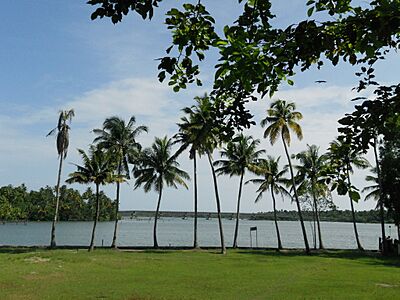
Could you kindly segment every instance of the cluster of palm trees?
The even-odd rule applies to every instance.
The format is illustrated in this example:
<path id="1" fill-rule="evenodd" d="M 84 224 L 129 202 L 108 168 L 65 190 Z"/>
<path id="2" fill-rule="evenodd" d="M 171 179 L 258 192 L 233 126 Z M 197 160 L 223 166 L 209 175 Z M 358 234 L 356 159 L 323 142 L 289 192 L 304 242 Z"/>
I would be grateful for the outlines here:
<path id="1" fill-rule="evenodd" d="M 182 109 L 185 115 L 180 120 L 178 133 L 171 138 L 156 138 L 151 147 L 143 149 L 136 139 L 139 135 L 148 131 L 147 126 L 135 126 L 134 116 L 126 123 L 118 117 L 112 117 L 105 120 L 102 128 L 93 130 L 96 136 L 88 153 L 79 149 L 84 165 L 77 165 L 77 170 L 69 175 L 67 183 L 95 183 L 97 196 L 100 186 L 109 183 L 116 183 L 115 214 L 115 224 L 112 243 L 114 249 L 117 245 L 118 219 L 120 184 L 130 179 L 130 169 L 135 179 L 134 188 L 143 187 L 145 193 L 154 190 L 159 194 L 155 213 L 153 235 L 154 247 L 158 247 L 157 236 L 157 222 L 164 187 L 188 187 L 186 181 L 190 179 L 189 175 L 179 168 L 178 157 L 187 149 L 189 153 L 189 157 L 193 162 L 194 221 L 194 248 L 199 247 L 197 235 L 197 209 L 198 205 L 197 168 L 197 157 L 206 156 L 212 175 L 217 212 L 222 253 L 226 252 L 221 214 L 221 205 L 218 184 L 218 175 L 238 176 L 239 180 L 235 228 L 232 247 L 237 248 L 240 214 L 240 206 L 244 184 L 252 183 L 257 186 L 256 203 L 267 191 L 271 195 L 277 239 L 279 249 L 283 249 L 276 212 L 276 195 L 287 197 L 296 203 L 306 252 L 310 251 L 307 235 L 302 214 L 302 203 L 306 197 L 312 200 L 312 208 L 317 226 L 314 233 L 318 235 L 318 247 L 323 249 L 323 243 L 319 215 L 320 201 L 331 197 L 330 192 L 334 189 L 349 195 L 353 217 L 354 230 L 358 248 L 362 249 L 357 230 L 353 202 L 358 200 L 359 196 L 357 190 L 351 183 L 351 175 L 354 167 L 365 168 L 369 166 L 368 162 L 341 140 L 334 141 L 326 154 L 320 155 L 318 146 L 308 144 L 306 150 L 295 155 L 289 153 L 292 132 L 300 140 L 303 136 L 299 122 L 303 115 L 297 111 L 294 103 L 283 100 L 277 100 L 271 103 L 266 118 L 261 121 L 261 126 L 265 128 L 264 136 L 273 145 L 280 139 L 284 147 L 287 165 L 279 167 L 280 157 L 275 158 L 271 156 L 262 157 L 266 150 L 258 149 L 261 140 L 239 133 L 227 141 L 222 133 L 223 129 L 222 125 L 216 123 L 213 117 L 214 103 L 210 96 L 195 97 L 196 105 Z M 71 110 L 61 112 L 58 128 L 57 147 L 60 158 L 59 174 L 57 184 L 58 191 L 63 160 L 66 156 L 68 145 L 68 123 L 75 113 Z M 92 236 L 89 250 L 94 249 L 94 240 L 100 205 L 97 197 Z M 58 194 L 56 191 L 56 206 L 50 245 L 55 247 L 55 224 L 57 220 Z M 245 172 L 250 172 L 258 177 L 244 182 Z M 222 148 L 220 155 L 221 159 L 214 161 L 213 154 L 217 148 Z M 178 150 L 173 152 L 174 144 L 179 144 Z M 292 159 L 297 159 L 298 165 L 292 164 Z"/>

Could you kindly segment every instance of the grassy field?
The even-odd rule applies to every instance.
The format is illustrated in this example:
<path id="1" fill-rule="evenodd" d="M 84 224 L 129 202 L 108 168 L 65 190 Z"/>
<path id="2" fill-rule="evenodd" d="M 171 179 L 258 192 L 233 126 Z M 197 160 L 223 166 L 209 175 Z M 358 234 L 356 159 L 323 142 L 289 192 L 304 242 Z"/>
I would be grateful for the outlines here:
<path id="1" fill-rule="evenodd" d="M 230 251 L 224 256 L 211 251 L 161 251 L 127 252 L 107 250 L 96 250 L 92 253 L 82 250 L 0 249 L 0 299 L 305 299 L 400 299 L 400 259 L 383 258 L 343 251 L 328 252 L 307 256 L 300 252 L 251 251 L 245 250 Z"/>

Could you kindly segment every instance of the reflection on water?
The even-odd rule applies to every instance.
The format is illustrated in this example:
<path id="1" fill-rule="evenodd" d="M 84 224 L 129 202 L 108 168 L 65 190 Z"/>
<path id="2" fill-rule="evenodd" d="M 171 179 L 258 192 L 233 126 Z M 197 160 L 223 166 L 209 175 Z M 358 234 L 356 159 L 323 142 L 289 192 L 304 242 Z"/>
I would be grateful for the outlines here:
<path id="1" fill-rule="evenodd" d="M 25 223 L 7 223 L 0 226 L 0 245 L 49 245 L 51 222 L 29 222 Z M 191 246 L 193 242 L 193 219 L 167 218 L 160 218 L 158 228 L 158 242 L 160 246 Z M 118 244 L 124 246 L 152 246 L 152 239 L 153 219 L 143 219 L 141 220 L 124 220 L 120 221 Z M 324 246 L 328 248 L 351 249 L 356 247 L 352 223 L 321 222 Z M 273 221 L 263 221 L 241 220 L 240 225 L 238 242 L 239 246 L 250 246 L 250 227 L 257 226 L 258 247 L 276 247 L 276 235 Z M 57 245 L 89 245 L 92 222 L 59 222 L 56 229 Z M 304 246 L 299 222 L 287 221 L 280 221 L 279 224 L 282 242 L 285 248 L 300 248 Z M 219 246 L 219 240 L 218 223 L 216 219 L 198 219 L 198 237 L 200 246 Z M 362 245 L 366 249 L 378 249 L 378 239 L 380 235 L 380 224 L 357 224 Z M 100 222 L 97 228 L 96 245 L 111 245 L 114 222 Z M 235 221 L 224 219 L 223 224 L 226 246 L 232 245 Z M 309 239 L 310 246 L 313 246 L 312 225 L 309 221 L 305 223 Z M 395 235 L 395 227 L 387 225 L 387 235 Z M 255 232 L 253 232 L 253 246 L 255 246 Z"/>

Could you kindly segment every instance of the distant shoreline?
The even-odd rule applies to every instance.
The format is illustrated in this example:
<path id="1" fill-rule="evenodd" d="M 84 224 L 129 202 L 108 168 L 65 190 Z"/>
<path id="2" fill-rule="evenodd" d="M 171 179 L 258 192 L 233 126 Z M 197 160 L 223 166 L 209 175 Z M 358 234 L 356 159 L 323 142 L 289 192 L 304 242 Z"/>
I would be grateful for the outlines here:
<path id="1" fill-rule="evenodd" d="M 320 211 L 320 221 L 337 222 L 352 222 L 351 210 L 331 210 L 329 211 Z M 379 211 L 375 210 L 371 210 L 367 211 L 356 211 L 356 219 L 358 223 L 379 223 L 380 221 Z M 119 212 L 123 219 L 150 218 L 154 217 L 154 211 L 142 210 L 125 210 Z M 259 212 L 257 213 L 240 213 L 240 218 L 248 220 L 274 220 L 274 216 L 273 212 Z M 182 219 L 194 217 L 194 211 L 160 211 L 160 217 L 182 218 Z M 297 211 L 290 211 L 282 210 L 277 212 L 277 217 L 279 221 L 298 221 L 298 216 Z M 213 219 L 217 218 L 217 212 L 198 212 L 198 218 L 205 219 Z M 236 213 L 232 212 L 223 212 L 221 215 L 223 219 L 236 219 Z M 310 211 L 303 211 L 303 217 L 305 221 L 313 221 L 313 213 Z M 387 216 L 384 221 L 393 223 L 393 219 Z"/>

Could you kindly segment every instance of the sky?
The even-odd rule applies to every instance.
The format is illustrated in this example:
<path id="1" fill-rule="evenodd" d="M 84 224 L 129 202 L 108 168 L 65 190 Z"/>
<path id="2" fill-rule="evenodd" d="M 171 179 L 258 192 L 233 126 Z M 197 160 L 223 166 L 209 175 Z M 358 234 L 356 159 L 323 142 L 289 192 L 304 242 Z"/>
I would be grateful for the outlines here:
<path id="1" fill-rule="evenodd" d="M 157 58 L 162 57 L 170 44 L 171 36 L 163 23 L 165 11 L 172 6 L 181 5 L 181 1 L 164 1 L 151 21 L 144 21 L 134 14 L 128 15 L 121 23 L 114 25 L 107 19 L 91 21 L 89 16 L 94 9 L 82 1 L 23 0 L 19 1 L 3 1 L 0 13 L 3 24 L 0 28 L 1 45 L 0 52 L 0 186 L 26 184 L 29 189 L 37 189 L 46 185 L 55 185 L 58 163 L 54 137 L 45 136 L 56 125 L 59 110 L 74 108 L 75 114 L 71 126 L 69 153 L 63 171 L 63 180 L 76 169 L 73 163 L 81 164 L 76 148 L 87 150 L 94 137 L 92 130 L 101 126 L 106 117 L 118 116 L 127 120 L 134 114 L 138 125 L 147 125 L 150 133 L 139 136 L 138 141 L 145 147 L 150 146 L 155 137 L 170 136 L 176 133 L 182 107 L 193 105 L 193 98 L 210 90 L 217 55 L 211 52 L 203 66 L 201 77 L 204 83 L 203 87 L 189 86 L 187 90 L 175 94 L 166 83 L 159 83 L 157 79 Z M 338 67 L 325 66 L 319 71 L 313 68 L 294 77 L 294 87 L 283 85 L 273 99 L 282 98 L 296 103 L 304 118 L 300 123 L 303 129 L 304 138 L 301 142 L 293 139 L 290 149 L 291 153 L 303 152 L 307 144 L 317 144 L 323 153 L 337 134 L 337 120 L 353 110 L 354 103 L 350 101 L 356 95 L 352 89 L 357 84 L 356 69 L 341 63 Z M 121 210 L 155 210 L 157 196 L 155 192 L 144 193 L 141 189 L 133 190 L 133 181 L 121 187 Z M 282 156 L 281 163 L 285 162 L 283 147 L 279 142 L 272 147 L 267 140 L 262 139 L 263 131 L 258 122 L 264 117 L 271 100 L 267 97 L 249 105 L 257 125 L 245 132 L 261 140 L 260 147 L 266 150 L 268 155 Z M 306 18 L 305 1 L 275 1 L 272 8 L 277 17 L 273 24 L 279 26 L 287 26 Z M 199 189 L 199 211 L 216 211 L 209 165 L 205 159 L 201 159 L 198 167 Z M 217 20 L 217 29 L 221 30 L 225 24 L 231 24 L 241 9 L 235 0 L 208 1 L 203 2 Z M 160 210 L 193 210 L 192 187 L 189 182 L 189 190 L 166 189 Z M 228 212 L 235 211 L 239 178 L 219 177 L 222 210 Z M 400 66 L 397 53 L 390 53 L 385 61 L 380 62 L 376 69 L 377 78 L 383 83 L 389 84 L 394 82 Z M 254 203 L 256 187 L 245 185 L 243 193 L 242 212 L 272 211 L 271 199 L 266 195 L 261 202 Z M 368 184 L 364 181 L 367 171 L 356 171 L 353 177 L 354 184 L 361 188 Z M 334 195 L 335 204 L 341 209 L 350 209 L 349 198 Z M 179 160 L 182 168 L 192 175 L 192 164 L 185 152 Z M 295 210 L 295 205 L 287 199 L 276 204 L 278 209 Z M 376 203 L 361 201 L 355 205 L 357 210 L 373 209 Z M 103 189 L 109 197 L 115 198 L 115 186 L 110 185 Z M 71 186 L 84 191 L 87 187 L 75 184 Z M 326 80 L 327 84 L 316 84 L 314 80 Z M 372 162 L 373 156 L 368 153 L 367 158 Z M 246 179 L 255 177 L 247 174 Z"/>

